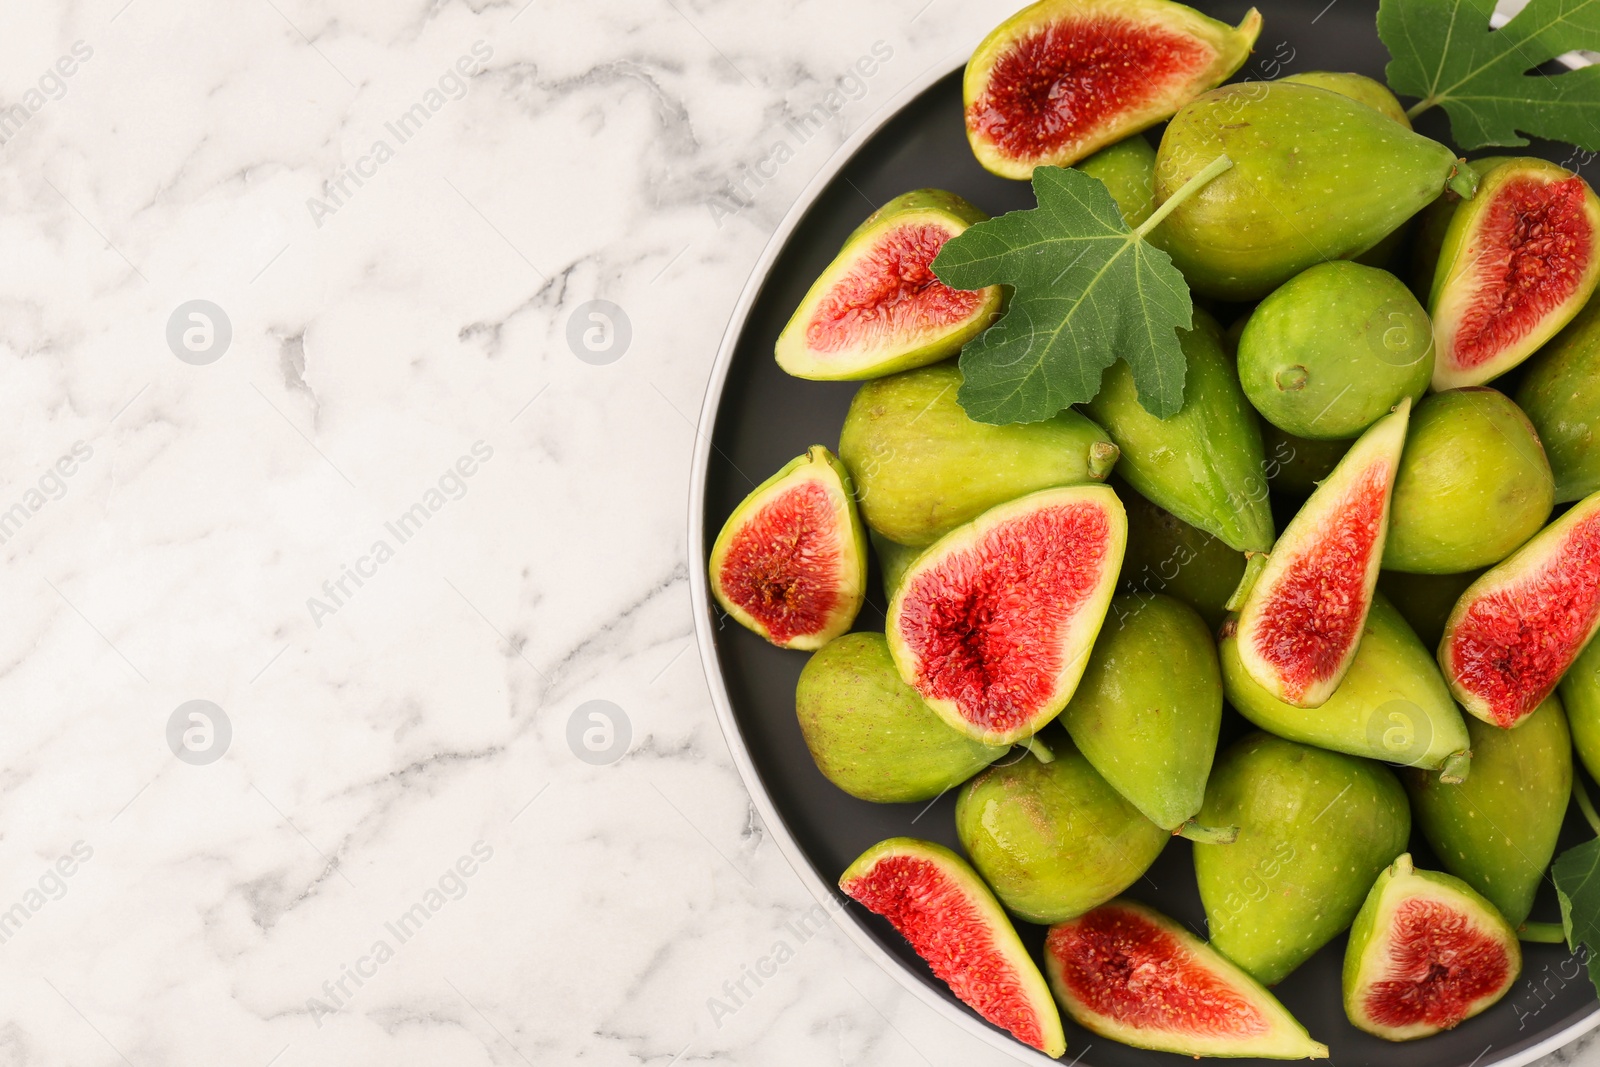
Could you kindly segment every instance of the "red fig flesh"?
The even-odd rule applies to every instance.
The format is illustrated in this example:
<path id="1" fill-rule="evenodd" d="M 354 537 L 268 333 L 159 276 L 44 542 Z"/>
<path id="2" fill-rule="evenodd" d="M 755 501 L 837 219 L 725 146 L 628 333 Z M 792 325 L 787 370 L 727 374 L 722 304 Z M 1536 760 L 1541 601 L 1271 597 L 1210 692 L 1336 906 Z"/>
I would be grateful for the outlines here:
<path id="1" fill-rule="evenodd" d="M 780 647 L 814 650 L 850 628 L 863 602 L 866 571 L 866 536 L 856 510 L 848 472 L 826 447 L 814 446 L 752 491 L 726 521 L 713 547 L 710 564 L 712 590 L 722 607 L 738 622 Z"/>
<path id="2" fill-rule="evenodd" d="M 1432 386 L 1437 391 L 1481 384 L 1518 365 L 1567 324 L 1586 303 L 1600 279 L 1600 201 L 1581 177 L 1543 160 L 1518 158 L 1504 162 L 1487 172 L 1474 199 L 1459 206 L 1450 222 L 1434 278 L 1430 308 L 1437 343 Z"/>
<path id="3" fill-rule="evenodd" d="M 999 25 L 976 49 L 965 71 L 964 92 L 968 138 L 981 165 L 1001 176 L 1027 180 L 1038 165 L 1071 165 L 1100 149 L 1172 116 L 1187 102 L 1226 79 L 1243 64 L 1260 30 L 1261 18 L 1252 8 L 1236 30 L 1169 0 L 1041 0 Z"/>
<path id="4" fill-rule="evenodd" d="M 1052 926 L 1045 939 L 1045 971 L 1068 1015 L 1091 1032 L 1138 1047 L 1195 1056 L 1221 1056 L 1290 1059 L 1327 1057 L 1327 1047 L 1313 1040 L 1280 1003 L 1253 978 L 1175 922 L 1144 906 L 1119 898 L 1075 919 Z"/>
<path id="5" fill-rule="evenodd" d="M 1600 495 L 1586 497 L 1503 562 L 1485 573 L 1469 586 L 1451 612 L 1439 650 L 1439 662 L 1455 697 L 1472 715 L 1503 728 L 1515 727 L 1546 699 L 1600 626 Z"/>
<path id="6" fill-rule="evenodd" d="M 1329 477 L 1321 483 L 1284 531 L 1243 604 L 1236 625 L 1240 660 L 1249 677 L 1279 700 L 1298 707 L 1317 708 L 1331 696 L 1353 661 L 1372 599 L 1383 554 L 1391 496 L 1405 438 L 1410 402 L 1405 398 L 1393 413 L 1379 420 L 1356 441 Z"/>
<path id="7" fill-rule="evenodd" d="M 989 744 L 1008 744 L 1030 736 L 1061 711 L 1075 690 L 1109 605 L 1125 547 L 1127 518 L 1113 490 L 1101 484 L 1046 489 L 998 506 L 936 541 L 909 566 L 887 610 L 887 637 L 899 673 L 942 718 L 967 735 Z"/>
<path id="8" fill-rule="evenodd" d="M 1019 1040 L 1056 1058 L 1065 1051 L 1065 1040 L 1059 1015 L 1044 980 L 994 896 L 968 864 L 948 848 L 911 838 L 891 838 L 867 850 L 840 877 L 841 890 L 890 922 L 953 993 L 991 1023 L 1012 1033 Z"/>

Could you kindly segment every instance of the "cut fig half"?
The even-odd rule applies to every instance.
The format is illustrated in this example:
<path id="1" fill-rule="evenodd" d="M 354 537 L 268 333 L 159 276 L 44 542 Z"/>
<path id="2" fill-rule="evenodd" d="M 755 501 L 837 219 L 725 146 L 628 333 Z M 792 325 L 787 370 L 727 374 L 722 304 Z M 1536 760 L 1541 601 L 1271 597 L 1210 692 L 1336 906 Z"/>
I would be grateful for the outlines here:
<path id="1" fill-rule="evenodd" d="M 936 278 L 930 266 L 946 242 L 989 216 L 955 194 L 932 188 L 902 194 L 878 209 L 850 235 L 836 257 L 811 286 L 776 342 L 777 363 L 792 376 L 814 380 L 851 380 L 872 378 L 937 362 L 958 353 L 963 345 L 984 330 L 999 312 L 1003 297 L 1000 285 L 969 292 L 951 288 Z"/>
<path id="2" fill-rule="evenodd" d="M 1447 1030 L 1498 1002 L 1518 977 L 1523 963 L 1517 935 L 1492 904 L 1461 880 L 1445 873 L 1416 870 L 1410 854 L 1402 855 L 1378 877 L 1352 927 L 1343 966 L 1343 997 L 1347 1016 L 1355 1027 L 1390 1041 L 1407 1041 Z"/>
<path id="3" fill-rule="evenodd" d="M 1080 679 L 1111 600 L 1125 548 L 1126 512 L 1111 487 L 1094 484 L 1042 490 L 993 508 L 935 542 L 909 565 L 888 608 L 886 626 L 891 654 L 903 679 L 943 718 L 962 733 L 987 744 L 1010 744 L 1030 736 L 1064 709 Z"/>
<path id="4" fill-rule="evenodd" d="M 964 860 L 943 846 L 909 837 L 890 838 L 868 849 L 840 876 L 839 887 L 849 896 L 888 920 L 954 994 L 989 1022 L 1051 1057 L 1060 1057 L 1066 1048 L 1061 1020 L 1044 979 L 990 890 Z"/>
<path id="5" fill-rule="evenodd" d="M 1045 943 L 1045 971 L 1067 1015 L 1094 1034 L 1141 1048 L 1193 1056 L 1281 1059 L 1327 1058 L 1328 1046 L 1314 1040 L 1282 1004 L 1257 981 L 1177 923 L 1150 908 L 1120 898 L 1049 929 Z"/>
<path id="6" fill-rule="evenodd" d="M 718 602 L 735 620 L 779 647 L 814 650 L 850 629 L 863 601 L 867 571 L 866 534 L 856 510 L 850 478 L 842 463 L 824 446 L 817 445 L 790 462 L 750 493 L 728 518 L 714 543 L 710 560 L 711 585 Z"/>
<path id="7" fill-rule="evenodd" d="M 1027 180 L 1039 165 L 1068 166 L 1113 143 L 1167 119 L 1194 98 L 1224 81 L 1244 63 L 1261 28 L 1261 17 L 1253 7 L 1235 29 L 1170 0 L 1040 0 L 1003 22 L 980 43 L 965 69 L 963 93 L 968 138 L 978 162 L 1001 177 Z"/>
<path id="8" fill-rule="evenodd" d="M 1600 626 L 1600 492 L 1583 499 L 1508 558 L 1470 584 L 1451 611 L 1438 652 L 1439 662 L 1455 699 L 1472 715 L 1501 728 L 1515 727 L 1546 699 Z"/>
<path id="9" fill-rule="evenodd" d="M 1392 492 L 1405 439 L 1411 401 L 1405 397 L 1392 413 L 1375 422 L 1353 445 L 1326 480 L 1322 481 L 1283 532 L 1242 603 L 1236 627 L 1238 653 L 1245 673 L 1276 699 L 1299 708 L 1316 708 L 1328 700 L 1352 664 L 1371 604 L 1383 554 Z"/>
<path id="10" fill-rule="evenodd" d="M 1449 224 L 1434 277 L 1429 310 L 1434 323 L 1436 354 L 1432 385 L 1436 391 L 1481 384 L 1517 366 L 1566 325 L 1586 303 L 1600 280 L 1600 201 L 1582 178 L 1561 167 L 1535 158 L 1516 158 L 1499 163 L 1486 173 L 1474 198 L 1458 206 Z"/>

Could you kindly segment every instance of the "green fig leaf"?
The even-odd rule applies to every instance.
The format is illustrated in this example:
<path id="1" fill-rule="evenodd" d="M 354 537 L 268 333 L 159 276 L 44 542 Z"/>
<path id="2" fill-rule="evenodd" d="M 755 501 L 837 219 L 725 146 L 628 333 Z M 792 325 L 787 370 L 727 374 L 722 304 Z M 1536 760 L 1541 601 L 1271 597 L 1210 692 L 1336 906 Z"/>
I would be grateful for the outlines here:
<path id="1" fill-rule="evenodd" d="M 1588 946 L 1587 960 L 1591 981 L 1600 991 L 1600 837 L 1571 848 L 1556 859 L 1551 872 L 1556 888 L 1568 945 L 1576 953 L 1580 944 Z"/>
<path id="2" fill-rule="evenodd" d="M 1186 282 L 1167 254 L 1143 240 L 1150 223 L 1131 231 L 1104 183 L 1077 170 L 1044 165 L 1035 169 L 1032 180 L 1038 206 L 973 225 L 944 245 L 931 267 L 940 280 L 957 289 L 974 290 L 998 283 L 1015 287 L 1006 315 L 962 349 L 960 365 L 964 378 L 957 399 L 972 420 L 994 424 L 1043 421 L 1072 404 L 1090 400 L 1098 393 L 1103 371 L 1121 357 L 1130 365 L 1142 407 L 1162 419 L 1182 408 L 1186 363 L 1176 332 L 1192 325 L 1192 302 Z"/>
<path id="3" fill-rule="evenodd" d="M 1422 99 L 1408 114 L 1414 115 L 1440 104 L 1450 117 L 1454 141 L 1466 151 L 1491 145 L 1516 146 L 1529 144 L 1525 134 L 1571 143 L 1589 151 L 1600 151 L 1600 124 L 1593 119 L 1600 106 L 1600 67 L 1590 67 L 1550 76 L 1533 69 L 1576 49 L 1600 49 L 1600 0 L 1533 0 L 1499 30 L 1489 27 L 1497 0 L 1381 0 L 1377 29 L 1392 58 L 1385 71 L 1391 90 Z"/>

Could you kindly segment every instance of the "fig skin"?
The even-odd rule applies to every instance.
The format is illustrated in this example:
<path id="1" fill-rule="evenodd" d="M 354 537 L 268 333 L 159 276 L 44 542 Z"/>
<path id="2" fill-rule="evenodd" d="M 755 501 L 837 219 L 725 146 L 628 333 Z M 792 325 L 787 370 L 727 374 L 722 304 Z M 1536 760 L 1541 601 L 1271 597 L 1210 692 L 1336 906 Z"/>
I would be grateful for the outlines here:
<path id="1" fill-rule="evenodd" d="M 1240 386 L 1235 368 L 1223 349 L 1221 329 L 1208 313 L 1195 309 L 1193 330 L 1177 331 L 1187 364 L 1183 408 L 1165 421 L 1150 414 L 1140 405 L 1130 369 L 1120 360 L 1105 371 L 1099 394 L 1083 408 L 1109 435 L 1121 453 L 1116 473 L 1142 496 L 1191 525 L 1213 535 L 1236 551 L 1257 553 L 1272 547 L 1274 531 L 1264 471 L 1259 423 Z"/>
<path id="2" fill-rule="evenodd" d="M 1002 22 L 981 41 L 966 66 L 963 82 L 963 106 L 969 143 L 980 165 L 1002 177 L 1028 181 L 1035 167 L 1042 165 L 1070 166 L 1101 149 L 1166 120 L 1198 94 L 1226 80 L 1245 63 L 1261 28 L 1262 16 L 1252 7 L 1236 29 L 1169 0 L 1040 0 Z M 1036 155 L 1019 157 L 984 134 L 976 120 L 996 65 L 1021 41 L 1055 23 L 1080 18 L 1118 20 L 1178 34 L 1209 48 L 1213 58 L 1191 77 L 1162 87 L 1153 97 L 1132 108 L 1126 107 L 1077 139 Z M 1037 77 L 1049 79 L 1053 91 L 1061 80 L 1039 70 Z"/>
<path id="3" fill-rule="evenodd" d="M 1382 567 L 1394 571 L 1435 574 L 1456 573 L 1497 564 L 1539 531 L 1549 518 L 1554 500 L 1554 478 L 1534 426 L 1509 398 L 1485 386 L 1435 393 L 1418 406 L 1411 420 L 1393 494 Z"/>
<path id="4" fill-rule="evenodd" d="M 1149 218 L 1155 209 L 1154 186 L 1155 150 L 1142 135 L 1136 134 L 1105 148 L 1076 164 L 1075 168 L 1101 181 L 1107 187 L 1130 229 L 1135 229 Z"/>
<path id="5" fill-rule="evenodd" d="M 1169 596 L 1115 597 L 1080 683 L 1060 718 L 1081 753 L 1110 785 L 1158 827 L 1175 832 L 1200 811 L 1220 729 L 1223 692 L 1215 645 L 1206 625 L 1193 608 Z"/>
<path id="6" fill-rule="evenodd" d="M 1586 263 L 1575 290 L 1562 304 L 1545 314 L 1528 333 L 1475 366 L 1464 366 L 1455 359 L 1456 336 L 1463 307 L 1478 291 L 1471 273 L 1479 263 L 1493 260 L 1493 255 L 1479 244 L 1479 229 L 1485 215 L 1509 183 L 1530 179 L 1547 184 L 1575 178 L 1571 171 L 1534 157 L 1516 157 L 1495 164 L 1482 179 L 1477 193 L 1469 203 L 1457 206 L 1446 229 L 1428 301 L 1429 313 L 1435 328 L 1436 350 L 1432 388 L 1437 391 L 1482 384 L 1512 369 L 1534 353 L 1579 313 L 1600 281 L 1600 200 L 1585 183 L 1583 189 L 1584 212 L 1591 232 Z"/>
<path id="7" fill-rule="evenodd" d="M 1600 489 L 1600 449 L 1594 439 L 1600 428 L 1600 300 L 1591 299 L 1582 312 L 1531 360 L 1515 398 L 1537 430 L 1555 479 L 1555 502 L 1580 500 Z"/>
<path id="8" fill-rule="evenodd" d="M 1114 486 L 1128 513 L 1128 540 L 1119 581 L 1119 590 L 1143 600 L 1164 593 L 1195 608 L 1209 630 L 1220 626 L 1226 615 L 1225 604 L 1245 573 L 1246 565 L 1243 554 L 1231 548 L 1212 535 L 1182 521 L 1122 484 Z"/>
<path id="9" fill-rule="evenodd" d="M 1427 648 L 1438 648 L 1450 613 L 1462 594 L 1484 571 L 1474 570 L 1456 574 L 1428 575 L 1381 570 L 1377 588 L 1401 614 Z"/>
<path id="10" fill-rule="evenodd" d="M 1120 894 L 1150 867 L 1172 835 L 1143 816 L 1106 781 L 1071 743 L 1053 733 L 1048 740 L 1056 759 L 1045 765 L 1030 753 L 1015 762 L 994 764 L 963 786 L 956 801 L 956 829 L 964 850 L 984 879 L 1010 912 L 1027 921 L 1044 924 L 1070 919 Z"/>
<path id="11" fill-rule="evenodd" d="M 1471 178 L 1457 174 L 1456 158 L 1449 148 L 1412 132 L 1363 103 L 1315 86 L 1281 82 L 1242 82 L 1211 91 L 1186 106 L 1170 121 L 1157 152 L 1156 195 L 1158 206 L 1214 160 L 1225 154 L 1235 165 L 1184 202 L 1151 233 L 1152 242 L 1168 252 L 1198 294 L 1226 300 L 1256 300 L 1313 264 L 1365 253 L 1439 195 L 1449 181 L 1471 190 Z"/>
<path id="12" fill-rule="evenodd" d="M 990 216 L 955 194 L 935 189 L 923 189 L 901 194 L 875 211 L 849 235 L 836 256 L 813 283 L 780 334 L 775 346 L 775 359 L 790 375 L 811 380 L 853 380 L 868 379 L 934 363 L 957 354 L 963 345 L 983 331 L 1001 313 L 1005 294 L 999 285 L 980 290 L 981 300 L 970 314 L 956 322 L 924 324 L 919 336 L 897 337 L 893 343 L 844 352 L 817 352 L 809 346 L 807 332 L 820 303 L 866 252 L 895 229 L 907 226 L 935 226 L 952 237 Z"/>
<path id="13" fill-rule="evenodd" d="M 869 540 L 879 565 L 879 572 L 886 603 L 892 599 L 910 565 L 921 552 L 921 548 L 903 545 L 892 541 L 876 531 L 869 528 L 868 533 Z"/>
<path id="14" fill-rule="evenodd" d="M 883 633 L 860 632 L 839 636 L 811 656 L 801 673 L 796 692 L 796 712 L 807 747 L 822 774 L 850 796 L 878 803 L 903 803 L 930 800 L 962 782 L 1007 752 L 1007 747 L 983 745 L 950 728 L 897 674 Z"/>
<path id="15" fill-rule="evenodd" d="M 1217 760 L 1199 819 L 1208 825 L 1239 825 L 1240 835 L 1232 845 L 1193 844 L 1194 864 L 1212 945 L 1266 986 L 1275 985 L 1352 923 L 1378 873 L 1406 849 L 1411 820 L 1404 790 L 1392 772 L 1378 763 L 1254 732 L 1233 745 Z"/>
<path id="16" fill-rule="evenodd" d="M 1560 700 L 1553 695 L 1514 729 L 1506 730 L 1470 717 L 1466 720 L 1473 751 L 1472 774 L 1461 784 L 1444 784 L 1423 772 L 1407 771 L 1404 778 L 1418 827 L 1444 867 L 1491 901 L 1508 922 L 1516 927 L 1526 920 L 1543 876 L 1551 861 L 1570 797 L 1572 777 L 1572 740 Z"/>
<path id="17" fill-rule="evenodd" d="M 1238 365 L 1243 390 L 1262 417 L 1288 433 L 1302 438 L 1341 440 L 1356 437 L 1404 397 L 1419 401 L 1428 387 L 1433 367 L 1433 332 L 1427 314 L 1403 283 L 1387 272 L 1346 260 L 1313 265 L 1267 295 L 1251 315 L 1239 340 Z"/>
<path id="18" fill-rule="evenodd" d="M 1564 676 L 1558 686 L 1559 698 L 1567 715 L 1575 750 L 1582 764 L 1592 777 L 1600 778 L 1600 642 L 1591 642 Z"/>
<path id="19" fill-rule="evenodd" d="M 970 962 L 1004 965 L 1026 999 L 1041 1040 L 1035 1047 L 1052 1057 L 1060 1057 L 1067 1048 L 1059 1013 L 1052 999 L 1047 983 L 992 893 L 968 863 L 949 849 L 934 843 L 905 836 L 885 840 L 864 851 L 842 874 L 838 884 L 843 892 L 854 899 L 881 862 L 908 858 L 930 864 L 975 912 L 988 938 L 988 945 L 945 945 L 946 954 L 927 960 L 935 974 L 947 983 L 956 995 L 983 1016 L 984 1010 L 967 998 L 969 993 L 983 994 L 990 987 L 981 978 L 966 988 L 959 970 Z M 925 924 L 933 920 L 933 913 L 912 908 L 911 921 Z M 980 952 L 986 948 L 991 954 L 980 958 Z M 923 947 L 912 942 L 920 956 Z"/>
<path id="20" fill-rule="evenodd" d="M 1277 699 L 1247 676 L 1240 661 L 1236 638 L 1225 629 L 1219 648 L 1225 693 L 1229 703 L 1254 725 L 1289 740 L 1349 754 L 1437 771 L 1457 780 L 1467 775 L 1471 746 L 1467 727 L 1429 650 L 1392 605 L 1381 594 L 1374 597 L 1351 668 L 1328 701 L 1315 710 L 1301 709 Z"/>
<path id="21" fill-rule="evenodd" d="M 1327 1046 L 1315 1041 L 1281 1003 L 1249 975 L 1175 921 L 1137 902 L 1119 898 L 1080 918 L 1052 926 L 1045 939 L 1045 972 L 1060 1002 L 1075 1021 L 1093 1033 L 1131 1046 L 1184 1055 L 1281 1059 L 1322 1059 L 1328 1056 Z M 1089 981 L 1072 982 L 1061 946 L 1071 933 L 1097 918 L 1108 918 L 1156 940 L 1166 955 L 1153 951 L 1133 962 L 1133 973 L 1124 976 L 1129 988 L 1136 980 L 1157 999 L 1166 995 L 1195 1011 L 1232 1014 L 1241 1008 L 1234 996 L 1255 1010 L 1239 1029 L 1252 1029 L 1257 1021 L 1267 1023 L 1266 1030 L 1247 1033 L 1183 1032 L 1176 1023 L 1159 1028 L 1125 1021 L 1095 1009 L 1076 994 L 1074 986 L 1100 986 L 1104 973 L 1084 975 Z M 1210 981 L 1197 991 L 1184 987 L 1185 970 L 1203 972 Z M 1084 953 L 1096 962 L 1118 955 L 1118 947 Z M 1215 1020 L 1225 1030 L 1227 1018 Z"/>
<path id="22" fill-rule="evenodd" d="M 1263 419 L 1261 425 L 1268 483 L 1273 492 L 1292 497 L 1305 497 L 1315 490 L 1317 484 L 1330 475 L 1354 442 L 1349 440 L 1313 440 L 1289 434 Z"/>
<path id="23" fill-rule="evenodd" d="M 1432 1035 L 1481 1013 L 1504 996 L 1521 972 L 1522 958 L 1517 934 L 1492 904 L 1463 881 L 1448 874 L 1416 869 L 1408 853 L 1379 875 L 1352 927 L 1344 958 L 1341 983 L 1346 1016 L 1355 1027 L 1390 1041 L 1411 1040 Z M 1390 926 L 1397 908 L 1407 901 L 1421 898 L 1450 909 L 1455 916 L 1471 922 L 1473 931 L 1499 943 L 1505 954 L 1506 973 L 1499 987 L 1469 1003 L 1461 1017 L 1442 1027 L 1422 1021 L 1403 1028 L 1392 1028 L 1370 1017 L 1362 1001 L 1376 983 L 1392 980 L 1387 968 Z"/>
<path id="24" fill-rule="evenodd" d="M 1039 423 L 992 425 L 970 420 L 956 399 L 963 375 L 953 360 L 862 384 L 851 404 L 840 436 L 840 455 L 854 478 L 865 523 L 893 542 L 910 547 L 923 547 L 995 506 L 1043 488 L 1103 481 L 1117 461 L 1118 451 L 1108 434 L 1084 416 L 1069 409 Z"/>
<path id="25" fill-rule="evenodd" d="M 1309 85 L 1330 91 L 1365 104 L 1408 129 L 1412 129 L 1412 124 L 1405 110 L 1393 93 L 1383 84 L 1371 78 L 1352 72 L 1313 71 L 1286 76 L 1281 81 Z"/>
<path id="26" fill-rule="evenodd" d="M 813 445 L 750 492 L 724 523 L 712 548 L 709 564 L 711 590 L 723 609 L 741 625 L 779 647 L 814 651 L 851 628 L 865 598 L 867 570 L 867 534 L 856 509 L 854 488 L 848 470 L 825 446 Z M 841 528 L 840 573 L 836 576 L 839 601 L 823 626 L 809 633 L 800 633 L 778 642 L 763 624 L 732 599 L 722 579 L 726 559 L 742 524 L 758 517 L 764 507 L 791 486 L 807 479 L 824 484 L 834 505 L 835 520 Z"/>

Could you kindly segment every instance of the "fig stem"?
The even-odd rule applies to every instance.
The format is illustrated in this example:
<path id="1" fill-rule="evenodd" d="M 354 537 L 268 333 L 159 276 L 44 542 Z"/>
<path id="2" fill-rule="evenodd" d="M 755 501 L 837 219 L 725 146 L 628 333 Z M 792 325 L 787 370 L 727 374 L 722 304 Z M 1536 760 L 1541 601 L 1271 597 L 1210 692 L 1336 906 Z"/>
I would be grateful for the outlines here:
<path id="1" fill-rule="evenodd" d="M 1407 117 L 1412 119 L 1436 106 L 1437 102 L 1431 98 L 1420 101 L 1406 111 Z"/>
<path id="2" fill-rule="evenodd" d="M 1573 779 L 1573 794 L 1584 817 L 1593 832 L 1600 836 L 1600 813 L 1597 813 L 1595 807 L 1579 777 L 1574 774 Z"/>
<path id="3" fill-rule="evenodd" d="M 1465 781 L 1469 773 L 1472 753 L 1469 749 L 1449 754 L 1445 759 L 1441 767 L 1439 779 L 1441 783 L 1455 785 Z"/>
<path id="4" fill-rule="evenodd" d="M 1563 926 L 1559 923 L 1528 921 L 1517 928 L 1518 939 L 1527 942 L 1554 944 L 1565 943 L 1567 939 Z"/>
<path id="5" fill-rule="evenodd" d="M 1216 827 L 1201 825 L 1191 818 L 1174 831 L 1174 836 L 1181 836 L 1195 842 L 1209 844 L 1233 844 L 1239 835 L 1239 827 L 1235 825 Z"/>
<path id="6" fill-rule="evenodd" d="M 1153 214 L 1133 232 L 1143 239 L 1172 212 L 1200 188 L 1233 166 L 1233 161 L 1227 155 L 1220 155 L 1169 197 L 1155 210 Z"/>
<path id="7" fill-rule="evenodd" d="M 1259 579 L 1269 560 L 1269 554 L 1265 552 L 1246 553 L 1246 568 L 1236 588 L 1225 603 L 1225 608 L 1230 611 L 1240 610 Z"/>
<path id="8" fill-rule="evenodd" d="M 1042 764 L 1052 763 L 1056 758 L 1052 750 L 1035 735 L 1023 742 L 1025 748 Z"/>
<path id="9" fill-rule="evenodd" d="M 1464 200 L 1471 200 L 1476 194 L 1480 179 L 1476 171 L 1469 167 L 1462 165 L 1458 162 L 1456 168 L 1446 183 L 1446 188 L 1456 193 Z"/>

